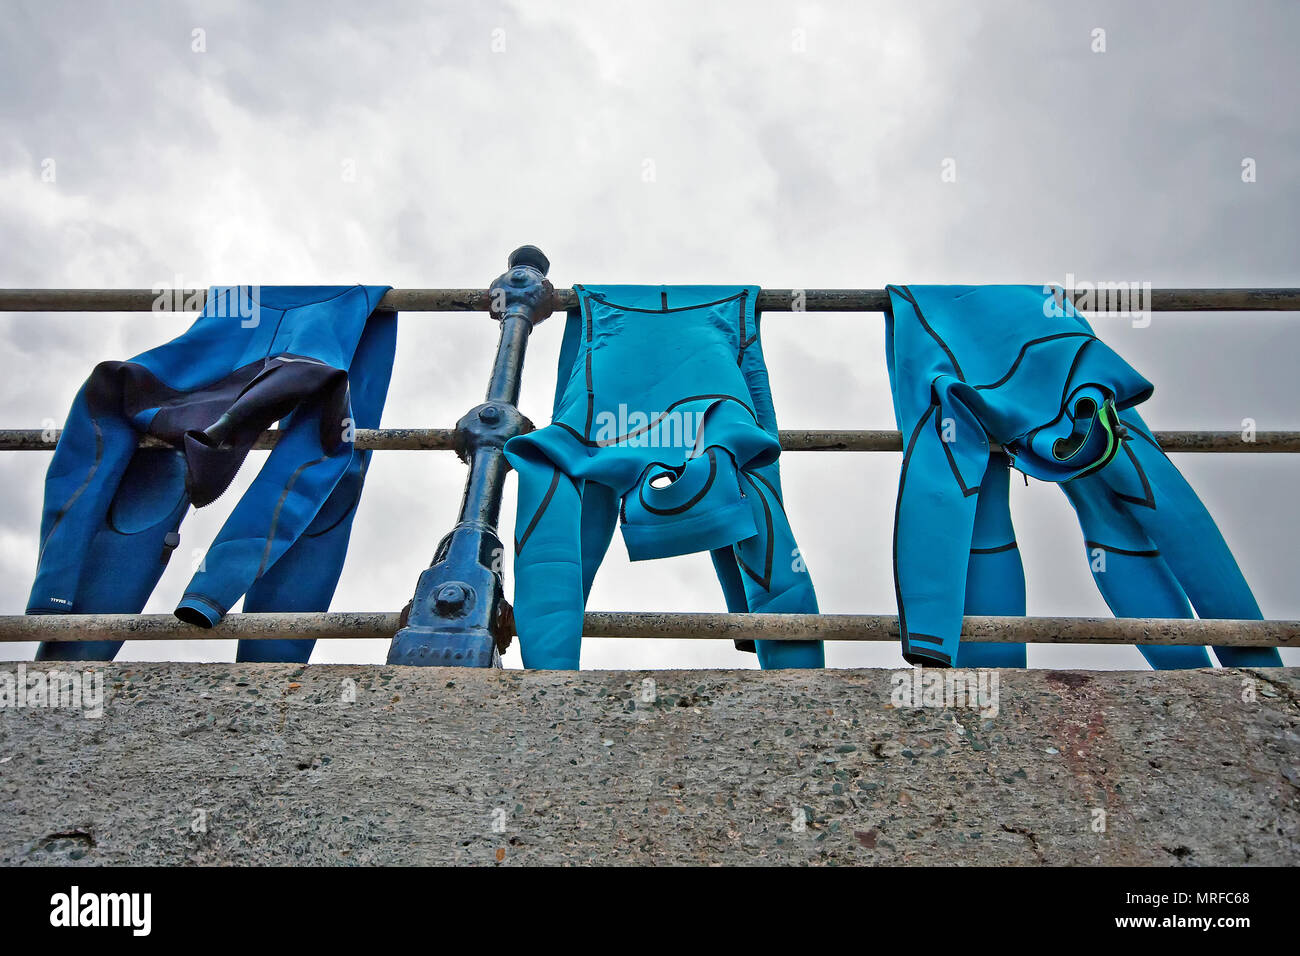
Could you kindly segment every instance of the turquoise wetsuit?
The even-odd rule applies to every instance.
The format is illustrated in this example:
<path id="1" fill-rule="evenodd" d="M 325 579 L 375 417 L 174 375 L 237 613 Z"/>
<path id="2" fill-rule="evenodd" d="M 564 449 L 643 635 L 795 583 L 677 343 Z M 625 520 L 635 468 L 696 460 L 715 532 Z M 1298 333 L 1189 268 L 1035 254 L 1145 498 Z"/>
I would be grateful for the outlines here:
<path id="1" fill-rule="evenodd" d="M 279 439 L 258 475 L 206 552 L 177 609 L 176 616 L 203 627 L 213 626 L 242 595 L 246 611 L 326 611 L 341 570 L 370 452 L 353 448 L 351 431 L 378 426 L 388 387 L 395 347 L 396 313 L 374 311 L 387 286 L 237 288 L 211 288 L 202 315 L 182 336 L 127 361 L 100 363 L 77 395 L 47 472 L 39 563 L 27 613 L 139 613 L 179 543 L 178 527 L 191 504 L 201 508 L 225 492 L 259 433 L 279 420 Z M 307 661 L 314 643 L 310 640 L 241 640 L 239 661 Z M 43 643 L 38 660 L 112 659 L 121 641 Z M 172 448 L 136 448 L 142 434 L 164 439 Z"/>
<path id="2" fill-rule="evenodd" d="M 1260 619 L 1261 613 L 1230 551 L 1206 509 L 1152 437 L 1133 407 L 1151 396 L 1152 386 L 1096 337 L 1084 317 L 1037 286 L 952 287 L 889 287 L 892 309 L 886 324 L 887 359 L 897 421 L 906 442 L 895 521 L 894 564 L 904 655 L 911 662 L 947 666 L 1025 666 L 1024 644 L 958 642 L 964 614 L 1024 615 L 1025 580 L 1008 508 L 1009 467 L 1060 485 L 1078 514 L 1095 582 L 1116 616 L 1190 618 L 1194 609 L 1203 618 Z M 1211 666 L 1206 649 L 1198 646 L 1140 646 L 1149 663 L 1160 669 Z M 1277 649 L 1215 647 L 1220 662 L 1230 666 L 1279 666 Z"/>
<path id="3" fill-rule="evenodd" d="M 618 523 L 631 559 L 640 560 L 710 550 L 730 611 L 816 613 L 816 597 L 783 508 L 777 461 L 780 449 L 755 309 L 757 287 L 576 287 L 581 307 L 570 313 L 562 345 L 552 425 L 508 441 L 504 452 L 520 477 L 515 544 L 515 616 L 526 668 L 578 668 L 584 605 L 596 572 Z M 825 663 L 820 641 L 758 641 L 756 648 L 762 667 L 821 667 Z"/>

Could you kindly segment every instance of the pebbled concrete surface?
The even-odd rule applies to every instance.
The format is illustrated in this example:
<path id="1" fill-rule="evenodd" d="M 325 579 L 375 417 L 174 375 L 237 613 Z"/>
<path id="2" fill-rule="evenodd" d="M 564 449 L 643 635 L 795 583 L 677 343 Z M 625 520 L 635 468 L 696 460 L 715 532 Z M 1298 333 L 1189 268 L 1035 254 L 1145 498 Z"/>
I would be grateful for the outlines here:
<path id="1" fill-rule="evenodd" d="M 965 709 L 893 707 L 890 670 L 789 672 L 717 671 L 534 673 L 398 667 L 122 663 L 104 666 L 104 716 L 88 720 L 79 710 L 0 707 L 0 863 L 137 864 L 568 864 L 847 863 L 1136 864 L 1300 863 L 1300 670 L 1151 672 L 1002 672 L 996 717 Z M 28 672 L 84 666 L 27 664 Z"/>

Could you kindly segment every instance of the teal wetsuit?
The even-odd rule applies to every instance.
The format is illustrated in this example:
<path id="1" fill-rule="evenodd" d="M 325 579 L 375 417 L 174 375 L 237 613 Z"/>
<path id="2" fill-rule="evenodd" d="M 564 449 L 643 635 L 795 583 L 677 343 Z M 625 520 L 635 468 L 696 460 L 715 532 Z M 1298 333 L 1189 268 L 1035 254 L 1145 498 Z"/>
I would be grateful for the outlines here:
<path id="1" fill-rule="evenodd" d="M 576 286 L 581 307 L 569 314 L 562 345 L 552 425 L 508 441 L 504 453 L 519 475 L 515 544 L 515 617 L 526 668 L 578 668 L 584 606 L 596 573 L 618 523 L 632 561 L 709 550 L 730 611 L 816 613 L 815 593 L 783 509 L 778 465 L 779 440 L 759 335 L 756 287 Z M 820 641 L 757 641 L 756 648 L 762 667 L 820 667 L 825 664 Z"/>
<path id="2" fill-rule="evenodd" d="M 952 287 L 889 287 L 892 310 L 886 322 L 887 359 L 897 421 L 905 443 L 895 522 L 894 564 L 904 655 L 910 662 L 943 666 L 1025 666 L 1024 644 L 958 642 L 964 614 L 1024 615 L 1025 580 L 1008 508 L 1009 467 L 1060 485 L 1077 512 L 1095 582 L 1116 616 L 1191 618 L 1193 609 L 1203 618 L 1260 619 L 1261 613 L 1230 551 L 1206 509 L 1152 437 L 1133 407 L 1151 396 L 1152 386 L 1096 337 L 1088 323 L 1067 303 L 1062 307 L 1038 286 Z M 1204 647 L 1139 646 L 1146 659 L 1157 669 L 1211 666 Z M 1219 661 L 1230 666 L 1279 666 L 1277 649 L 1215 647 Z"/>

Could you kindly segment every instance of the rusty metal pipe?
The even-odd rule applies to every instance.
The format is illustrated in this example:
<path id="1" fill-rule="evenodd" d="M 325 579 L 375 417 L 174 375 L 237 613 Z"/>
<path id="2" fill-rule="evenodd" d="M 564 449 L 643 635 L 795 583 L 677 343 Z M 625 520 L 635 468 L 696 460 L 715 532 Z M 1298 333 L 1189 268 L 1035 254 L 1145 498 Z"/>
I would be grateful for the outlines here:
<path id="1" fill-rule="evenodd" d="M 75 312 L 197 312 L 203 308 L 207 289 L 1 289 L 0 311 Z M 1150 291 L 1150 310 L 1168 312 L 1229 311 L 1300 311 L 1300 288 L 1222 288 L 1214 289 L 1156 289 Z M 763 289 L 756 305 L 762 312 L 884 312 L 888 307 L 888 295 L 884 289 Z M 394 289 L 385 294 L 378 308 L 403 312 L 433 312 L 490 311 L 490 289 Z M 576 295 L 571 288 L 555 291 L 555 309 L 565 310 L 576 306 Z M 1110 309 L 1086 309 L 1099 315 Z"/>
<path id="2" fill-rule="evenodd" d="M 1171 453 L 1188 452 L 1213 453 L 1300 453 L 1300 431 L 1258 431 L 1248 440 L 1238 431 L 1192 431 L 1158 431 L 1153 433 L 1164 450 Z M 900 432 L 891 430 L 815 430 L 782 430 L 779 435 L 783 451 L 899 452 L 903 449 Z M 455 428 L 400 428 L 396 429 L 357 429 L 355 439 L 357 448 L 382 450 L 455 450 Z M 60 433 L 60 429 L 0 429 L 0 451 L 53 451 Z M 253 448 L 261 450 L 272 448 L 281 435 L 276 429 L 262 433 Z M 143 447 L 170 447 L 158 439 L 146 437 L 140 442 Z"/>
<path id="3" fill-rule="evenodd" d="M 398 612 L 334 612 L 326 613 L 233 613 L 210 630 L 183 623 L 170 614 L 129 615 L 0 615 L 0 643 L 32 641 L 280 639 L 391 639 L 400 624 Z M 974 642 L 1005 641 L 1054 644 L 1130 644 L 1300 647 L 1300 621 L 1209 620 L 967 616 L 963 622 L 962 638 Z M 749 639 L 892 642 L 899 639 L 896 615 L 818 614 L 768 614 L 587 612 L 584 622 L 584 635 L 592 638 L 720 640 Z"/>

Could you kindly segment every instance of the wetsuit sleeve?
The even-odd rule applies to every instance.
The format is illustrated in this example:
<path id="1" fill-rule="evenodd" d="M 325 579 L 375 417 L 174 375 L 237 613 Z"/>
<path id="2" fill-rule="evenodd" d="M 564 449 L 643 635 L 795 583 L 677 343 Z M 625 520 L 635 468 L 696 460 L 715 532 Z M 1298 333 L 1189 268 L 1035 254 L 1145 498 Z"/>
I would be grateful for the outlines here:
<path id="1" fill-rule="evenodd" d="M 528 669 L 577 669 L 579 665 L 584 606 L 584 589 L 590 585 L 590 576 L 585 581 L 580 541 L 583 535 L 583 502 L 575 481 L 533 448 L 510 454 L 519 482 L 514 555 L 515 594 L 514 609 L 523 663 Z"/>
<path id="2" fill-rule="evenodd" d="M 990 454 L 988 465 L 980 484 L 966 578 L 964 612 L 968 615 L 1022 616 L 1026 613 L 1026 590 L 1023 566 L 1010 515 L 1009 500 L 1010 472 L 1008 458 L 1001 452 Z M 1026 662 L 1025 644 L 1005 642 L 960 642 L 956 667 L 1024 667 Z"/>
<path id="3" fill-rule="evenodd" d="M 896 508 L 893 556 L 903 654 L 910 663 L 951 667 L 957 655 L 965 599 L 964 595 L 980 480 L 988 464 L 989 448 L 987 437 L 974 415 L 958 401 L 934 401 L 907 434 Z"/>

